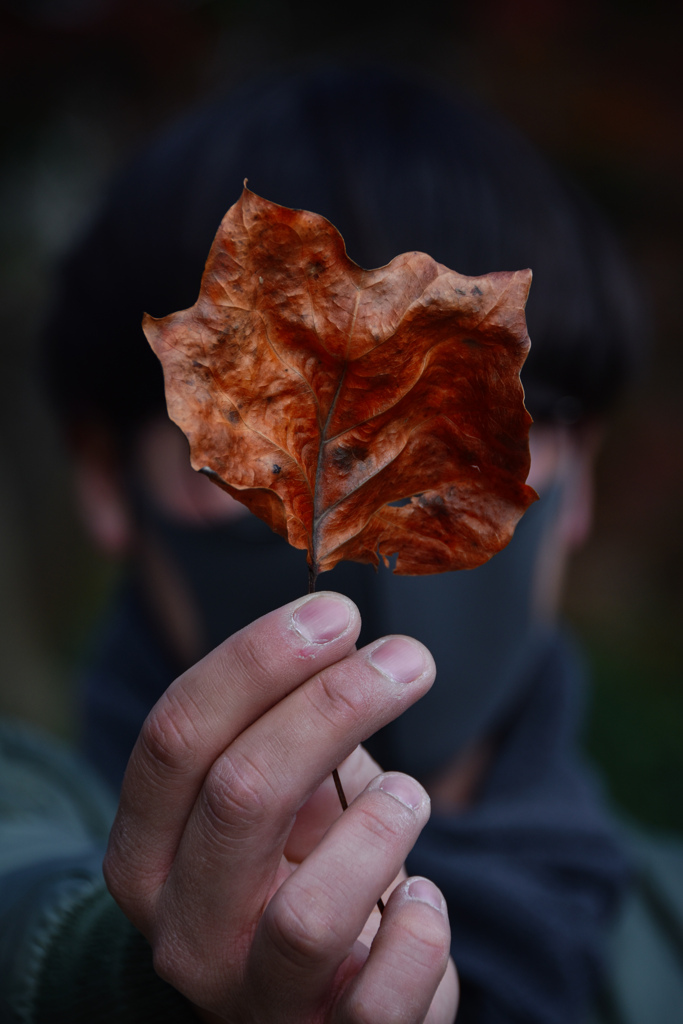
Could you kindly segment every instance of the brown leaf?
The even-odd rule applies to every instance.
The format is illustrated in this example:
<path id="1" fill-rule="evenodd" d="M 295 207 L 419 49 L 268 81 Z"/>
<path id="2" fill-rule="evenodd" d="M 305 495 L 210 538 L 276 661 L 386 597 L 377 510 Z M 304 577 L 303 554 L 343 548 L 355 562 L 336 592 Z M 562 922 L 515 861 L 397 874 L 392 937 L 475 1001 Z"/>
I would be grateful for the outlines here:
<path id="1" fill-rule="evenodd" d="M 202 470 L 297 547 L 305 549 L 314 572 L 332 569 L 341 558 L 373 563 L 397 554 L 395 573 L 418 574 L 476 567 L 507 544 L 522 513 L 537 496 L 525 483 L 529 467 L 528 430 L 531 419 L 524 405 L 519 373 L 529 347 L 524 310 L 532 273 L 527 270 L 465 278 L 417 251 L 398 255 L 387 267 L 366 271 L 348 259 L 340 233 L 324 217 L 271 204 L 246 189 L 223 219 L 208 258 L 196 305 L 158 320 L 146 315 L 142 326 L 163 365 L 169 414 L 190 439 L 192 466 Z"/>

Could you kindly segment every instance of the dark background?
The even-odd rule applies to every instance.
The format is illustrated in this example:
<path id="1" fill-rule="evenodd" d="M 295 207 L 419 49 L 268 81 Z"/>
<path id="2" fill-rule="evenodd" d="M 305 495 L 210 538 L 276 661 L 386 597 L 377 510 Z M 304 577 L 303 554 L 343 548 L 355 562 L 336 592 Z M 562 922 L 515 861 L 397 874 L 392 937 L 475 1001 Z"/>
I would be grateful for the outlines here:
<path id="1" fill-rule="evenodd" d="M 110 173 L 154 131 L 210 91 L 263 69 L 326 54 L 370 56 L 425 68 L 496 107 L 592 194 L 613 222 L 650 298 L 655 340 L 650 366 L 616 412 L 599 464 L 597 517 L 594 537 L 573 564 L 566 601 L 567 615 L 586 646 L 596 679 L 585 744 L 606 775 L 613 798 L 626 812 L 651 825 L 683 832 L 683 469 L 682 344 L 679 304 L 683 263 L 681 15 L 672 4 L 647 0 L 482 0 L 475 4 L 421 2 L 404 15 L 388 4 L 212 0 L 20 0 L 0 3 L 0 86 L 2 109 L 0 185 L 0 369 L 2 377 L 0 415 L 0 707 L 69 736 L 74 669 L 115 572 L 83 540 L 72 504 L 65 460 L 36 383 L 36 339 L 50 291 L 55 260 L 80 230 Z"/>

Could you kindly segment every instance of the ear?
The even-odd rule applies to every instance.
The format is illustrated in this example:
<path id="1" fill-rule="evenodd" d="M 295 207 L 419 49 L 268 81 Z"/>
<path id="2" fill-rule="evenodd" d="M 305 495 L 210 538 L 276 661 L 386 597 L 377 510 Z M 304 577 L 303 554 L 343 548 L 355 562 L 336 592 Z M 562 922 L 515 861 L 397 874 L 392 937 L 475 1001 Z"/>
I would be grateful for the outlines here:
<path id="1" fill-rule="evenodd" d="M 77 505 L 86 530 L 97 547 L 108 556 L 123 557 L 130 549 L 133 537 L 133 521 L 121 477 L 120 465 L 115 453 L 113 444 L 105 434 L 95 428 L 87 439 L 80 439 L 74 458 L 74 482 Z"/>
<path id="2" fill-rule="evenodd" d="M 558 612 L 568 559 L 572 552 L 581 546 L 589 536 L 592 527 L 594 490 L 594 465 L 602 434 L 600 428 L 584 426 L 579 429 L 549 428 L 539 431 L 535 443 L 537 452 L 536 473 L 542 486 L 546 486 L 556 480 L 562 483 L 561 503 L 557 516 L 542 541 L 536 562 L 533 600 L 535 613 L 541 620 L 554 621 Z"/>
<path id="3" fill-rule="evenodd" d="M 592 530 L 595 494 L 594 479 L 596 458 L 602 442 L 603 430 L 594 424 L 583 427 L 570 436 L 566 445 L 564 460 L 564 469 L 566 484 L 563 490 L 563 499 L 558 526 L 560 539 L 568 552 L 576 550 L 585 543 Z"/>

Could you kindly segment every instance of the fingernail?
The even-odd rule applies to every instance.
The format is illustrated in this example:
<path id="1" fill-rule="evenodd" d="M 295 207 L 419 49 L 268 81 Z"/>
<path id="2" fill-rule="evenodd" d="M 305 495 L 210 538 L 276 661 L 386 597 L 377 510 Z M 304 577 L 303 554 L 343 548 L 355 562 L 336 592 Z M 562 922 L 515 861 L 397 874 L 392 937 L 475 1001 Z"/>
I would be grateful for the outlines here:
<path id="1" fill-rule="evenodd" d="M 428 880 L 423 878 L 417 878 L 410 882 L 407 891 L 410 898 L 427 904 L 431 906 L 442 913 L 445 911 L 445 902 L 442 895 L 435 885 Z"/>
<path id="2" fill-rule="evenodd" d="M 307 642 L 321 644 L 329 642 L 343 634 L 349 625 L 351 612 L 350 605 L 342 598 L 327 594 L 313 596 L 295 610 L 292 617 L 293 626 Z"/>
<path id="3" fill-rule="evenodd" d="M 422 674 L 425 668 L 425 659 L 421 648 L 416 644 L 404 638 L 396 637 L 384 641 L 370 652 L 369 659 L 374 666 L 387 676 L 396 682 L 406 684 L 413 681 Z"/>
<path id="4" fill-rule="evenodd" d="M 383 792 L 387 793 L 412 810 L 417 810 L 422 804 L 424 797 L 424 790 L 415 780 L 408 776 L 400 774 L 387 774 L 379 780 L 378 788 Z"/>

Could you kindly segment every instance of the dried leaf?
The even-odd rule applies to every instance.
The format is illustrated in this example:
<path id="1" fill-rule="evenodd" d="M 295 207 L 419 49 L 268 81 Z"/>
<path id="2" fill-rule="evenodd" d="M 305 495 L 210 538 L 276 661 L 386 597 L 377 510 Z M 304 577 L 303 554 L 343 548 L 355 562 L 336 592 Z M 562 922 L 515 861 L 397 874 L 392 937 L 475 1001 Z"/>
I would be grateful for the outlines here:
<path id="1" fill-rule="evenodd" d="M 196 305 L 159 320 L 146 315 L 143 324 L 149 342 L 163 364 L 169 413 L 190 440 L 192 466 L 205 472 L 295 546 L 306 550 L 313 572 L 330 570 L 341 558 L 373 563 L 397 554 L 395 573 L 419 574 L 474 567 L 486 561 L 508 542 L 520 517 L 537 495 L 525 483 L 529 467 L 528 430 L 531 419 L 525 408 L 519 373 L 529 347 L 523 311 L 532 275 L 528 270 L 465 278 L 417 251 L 397 256 L 387 267 L 365 271 L 347 257 L 342 237 L 324 217 L 271 204 L 246 189 L 224 217 L 208 258 Z"/>

